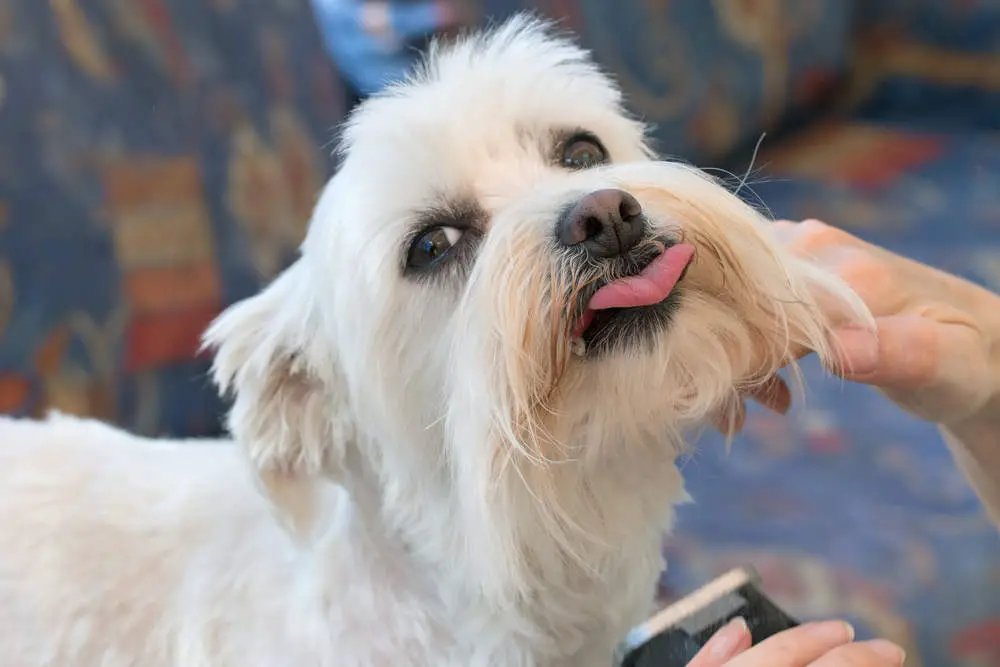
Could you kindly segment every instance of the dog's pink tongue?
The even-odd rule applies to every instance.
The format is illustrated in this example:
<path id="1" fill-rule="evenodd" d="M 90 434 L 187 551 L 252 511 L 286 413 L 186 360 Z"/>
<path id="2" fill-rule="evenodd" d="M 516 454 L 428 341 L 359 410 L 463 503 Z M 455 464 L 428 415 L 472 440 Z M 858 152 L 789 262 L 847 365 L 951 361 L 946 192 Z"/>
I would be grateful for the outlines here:
<path id="1" fill-rule="evenodd" d="M 588 305 L 589 310 L 601 310 L 613 308 L 628 308 L 652 305 L 661 302 L 669 296 L 684 270 L 692 260 L 695 250 L 694 246 L 689 244 L 677 244 L 668 248 L 638 275 L 617 280 L 602 287 L 594 295 Z"/>

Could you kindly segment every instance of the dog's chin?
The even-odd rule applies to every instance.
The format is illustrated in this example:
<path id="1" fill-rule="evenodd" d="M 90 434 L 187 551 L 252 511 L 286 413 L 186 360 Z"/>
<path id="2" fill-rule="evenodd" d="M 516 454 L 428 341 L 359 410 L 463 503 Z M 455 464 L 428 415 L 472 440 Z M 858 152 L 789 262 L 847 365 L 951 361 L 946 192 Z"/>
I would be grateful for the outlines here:
<path id="1" fill-rule="evenodd" d="M 678 286 L 665 300 L 653 305 L 633 308 L 614 308 L 596 312 L 592 321 L 580 337 L 584 358 L 595 358 L 617 353 L 643 351 L 651 351 L 656 343 L 671 326 L 682 301 L 682 288 Z"/>

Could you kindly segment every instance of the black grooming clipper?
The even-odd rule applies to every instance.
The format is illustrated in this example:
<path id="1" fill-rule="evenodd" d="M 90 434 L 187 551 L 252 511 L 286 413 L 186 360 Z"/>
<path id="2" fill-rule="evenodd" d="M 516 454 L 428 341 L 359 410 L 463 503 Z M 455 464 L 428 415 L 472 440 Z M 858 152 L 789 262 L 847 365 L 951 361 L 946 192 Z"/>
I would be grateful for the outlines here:
<path id="1" fill-rule="evenodd" d="M 739 568 L 730 571 L 666 608 L 632 631 L 624 642 L 622 667 L 684 667 L 719 629 L 734 618 L 741 616 L 746 620 L 755 644 L 798 623 L 779 608 L 759 590 L 760 578 L 752 568 Z"/>

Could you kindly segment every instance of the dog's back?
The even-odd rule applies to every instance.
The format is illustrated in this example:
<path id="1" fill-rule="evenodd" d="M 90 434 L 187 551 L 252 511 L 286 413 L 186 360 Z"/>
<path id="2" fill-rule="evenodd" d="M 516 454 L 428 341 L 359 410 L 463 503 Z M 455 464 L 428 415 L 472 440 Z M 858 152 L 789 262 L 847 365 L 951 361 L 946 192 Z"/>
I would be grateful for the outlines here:
<path id="1" fill-rule="evenodd" d="M 201 609 L 208 613 L 228 606 L 233 600 L 192 604 L 192 597 L 237 596 L 221 586 L 226 570 L 239 571 L 239 551 L 249 543 L 279 545 L 283 537 L 267 518 L 267 510 L 255 492 L 235 446 L 220 441 L 179 442 L 144 440 L 95 421 L 56 415 L 45 422 L 0 418 L 0 665 L 135 665 L 200 664 L 200 658 L 183 659 L 183 627 L 202 635 L 218 631 L 219 617 L 186 617 L 180 612 Z M 246 554 L 251 562 L 264 554 Z"/>

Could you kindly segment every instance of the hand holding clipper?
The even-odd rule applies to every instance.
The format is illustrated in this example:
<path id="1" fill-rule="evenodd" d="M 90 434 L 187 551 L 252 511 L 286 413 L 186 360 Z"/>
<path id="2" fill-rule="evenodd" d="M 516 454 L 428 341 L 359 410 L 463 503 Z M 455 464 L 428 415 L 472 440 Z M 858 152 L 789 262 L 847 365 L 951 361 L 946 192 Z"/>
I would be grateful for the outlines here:
<path id="1" fill-rule="evenodd" d="M 899 647 L 884 640 L 854 642 L 854 629 L 842 620 L 800 625 L 785 613 L 759 590 L 759 578 L 753 570 L 743 568 L 728 572 L 690 595 L 671 605 L 634 630 L 626 640 L 623 667 L 896 667 L 902 666 L 905 656 Z"/>

